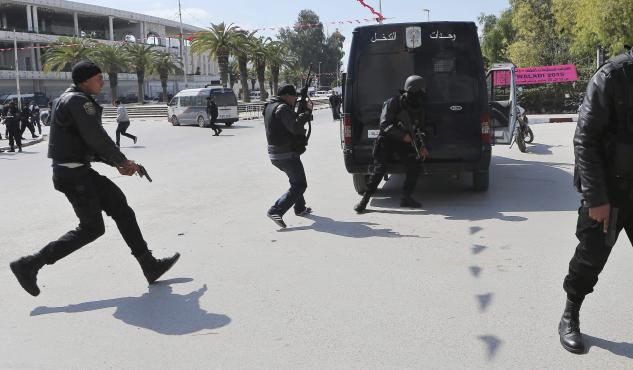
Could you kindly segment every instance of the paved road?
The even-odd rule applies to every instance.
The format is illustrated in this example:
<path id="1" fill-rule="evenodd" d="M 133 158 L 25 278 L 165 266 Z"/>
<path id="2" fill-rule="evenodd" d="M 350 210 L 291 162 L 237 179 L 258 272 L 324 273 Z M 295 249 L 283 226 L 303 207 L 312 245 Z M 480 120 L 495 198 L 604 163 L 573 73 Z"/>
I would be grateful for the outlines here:
<path id="1" fill-rule="evenodd" d="M 21 290 L 8 269 L 9 260 L 37 249 L 75 225 L 75 217 L 63 196 L 52 189 L 45 143 L 29 147 L 23 155 L 0 154 L 0 171 L 3 181 L 0 211 L 0 291 L 4 292 L 0 317 L 0 369 L 30 368 L 188 368 L 504 368 L 630 369 L 633 355 L 632 332 L 631 246 L 627 239 L 619 242 L 595 292 L 587 301 L 580 317 L 591 348 L 586 356 L 572 356 L 559 347 L 556 326 L 563 307 L 562 279 L 576 243 L 573 234 L 578 197 L 571 188 L 573 123 L 533 125 L 537 144 L 526 154 L 496 146 L 490 192 L 483 194 L 468 191 L 470 178 L 424 178 L 417 195 L 425 207 L 418 211 L 397 208 L 402 177 L 394 176 L 370 204 L 371 213 L 356 216 L 351 209 L 358 198 L 341 160 L 338 128 L 326 111 L 317 114 L 311 147 L 304 157 L 310 183 L 306 197 L 316 214 L 306 219 L 287 215 L 288 230 L 280 233 L 265 216 L 266 209 L 287 186 L 284 176 L 268 163 L 261 120 L 239 123 L 219 137 L 197 127 L 172 127 L 164 121 L 133 123 L 130 131 L 141 138 L 136 146 L 124 140 L 124 153 L 145 165 L 155 180 L 152 184 L 138 178 L 123 178 L 111 169 L 97 164 L 98 170 L 114 179 L 125 191 L 152 249 L 160 256 L 179 251 L 184 255 L 163 283 L 149 288 L 111 220 L 107 221 L 107 234 L 91 245 L 39 273 L 42 294 L 34 299 Z"/>

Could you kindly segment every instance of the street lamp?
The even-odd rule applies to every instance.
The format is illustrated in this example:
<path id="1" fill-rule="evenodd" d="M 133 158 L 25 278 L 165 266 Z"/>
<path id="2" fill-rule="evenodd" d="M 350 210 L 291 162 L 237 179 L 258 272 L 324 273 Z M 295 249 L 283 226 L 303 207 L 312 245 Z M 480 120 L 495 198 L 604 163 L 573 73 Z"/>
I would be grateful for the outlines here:
<path id="1" fill-rule="evenodd" d="M 422 9 L 424 13 L 425 11 L 427 14 L 427 22 L 431 21 L 430 20 L 430 9 Z"/>

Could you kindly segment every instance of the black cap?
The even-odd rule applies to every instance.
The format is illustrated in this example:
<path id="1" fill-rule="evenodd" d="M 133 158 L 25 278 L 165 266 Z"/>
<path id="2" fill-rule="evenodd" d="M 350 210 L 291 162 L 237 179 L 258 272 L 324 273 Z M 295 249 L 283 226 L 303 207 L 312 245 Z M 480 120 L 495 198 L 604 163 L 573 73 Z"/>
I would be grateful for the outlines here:
<path id="1" fill-rule="evenodd" d="M 72 78 L 75 85 L 79 84 L 86 81 L 96 75 L 102 73 L 101 69 L 97 65 L 92 62 L 85 60 L 86 61 L 81 61 L 76 64 L 72 67 Z"/>
<path id="2" fill-rule="evenodd" d="M 288 95 L 297 96 L 297 92 L 295 87 L 292 85 L 288 85 L 285 85 L 279 88 L 277 92 L 277 96 L 281 96 Z"/>

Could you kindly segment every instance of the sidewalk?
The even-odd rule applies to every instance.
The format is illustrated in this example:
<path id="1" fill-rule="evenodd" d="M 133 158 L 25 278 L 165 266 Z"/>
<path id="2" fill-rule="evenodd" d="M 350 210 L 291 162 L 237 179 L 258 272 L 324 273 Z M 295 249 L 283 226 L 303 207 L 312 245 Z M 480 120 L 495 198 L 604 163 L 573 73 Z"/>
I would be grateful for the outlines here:
<path id="1" fill-rule="evenodd" d="M 529 124 L 551 123 L 572 122 L 578 122 L 578 114 L 539 114 L 537 115 L 528 115 Z"/>
<path id="2" fill-rule="evenodd" d="M 38 136 L 40 137 L 35 139 L 27 138 L 26 140 L 22 140 L 22 148 L 37 144 L 48 139 L 49 129 L 47 126 L 42 125 L 42 134 Z M 0 140 L 0 150 L 7 152 L 10 148 L 8 138 L 4 136 L 4 132 L 2 132 L 2 140 Z M 26 131 L 25 130 L 24 135 L 31 137 L 30 132 Z M 0 126 L 1 127 L 4 131 L 4 126 Z M 16 154 L 17 152 L 17 146 L 16 148 Z"/>

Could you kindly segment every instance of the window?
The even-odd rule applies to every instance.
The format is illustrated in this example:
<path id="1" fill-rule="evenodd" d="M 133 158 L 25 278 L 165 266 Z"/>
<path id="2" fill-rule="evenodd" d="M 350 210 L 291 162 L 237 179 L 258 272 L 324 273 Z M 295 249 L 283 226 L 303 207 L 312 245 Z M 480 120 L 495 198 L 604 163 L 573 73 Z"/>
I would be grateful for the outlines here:
<path id="1" fill-rule="evenodd" d="M 173 97 L 169 104 L 171 106 L 176 106 L 178 103 L 178 99 L 179 99 L 178 97 L 174 97 L 174 99 Z"/>

